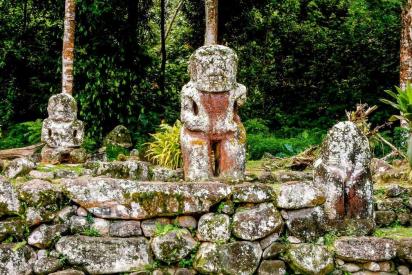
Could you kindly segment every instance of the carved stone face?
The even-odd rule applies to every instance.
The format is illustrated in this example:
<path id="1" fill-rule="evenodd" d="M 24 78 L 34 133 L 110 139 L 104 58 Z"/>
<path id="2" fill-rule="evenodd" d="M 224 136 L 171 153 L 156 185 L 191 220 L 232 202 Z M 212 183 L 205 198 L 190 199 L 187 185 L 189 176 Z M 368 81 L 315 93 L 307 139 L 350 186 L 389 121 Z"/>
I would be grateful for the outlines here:
<path id="1" fill-rule="evenodd" d="M 49 100 L 48 109 L 49 118 L 55 121 L 70 122 L 76 120 L 77 116 L 77 105 L 75 99 L 69 94 L 62 93 L 52 96 Z"/>
<path id="2" fill-rule="evenodd" d="M 189 68 L 191 77 L 191 81 L 195 83 L 196 89 L 209 92 L 222 92 L 234 89 L 236 85 L 236 79 L 238 58 L 235 52 L 231 49 L 227 47 L 219 45 L 213 45 L 211 46 L 204 46 L 200 48 L 191 56 Z"/>

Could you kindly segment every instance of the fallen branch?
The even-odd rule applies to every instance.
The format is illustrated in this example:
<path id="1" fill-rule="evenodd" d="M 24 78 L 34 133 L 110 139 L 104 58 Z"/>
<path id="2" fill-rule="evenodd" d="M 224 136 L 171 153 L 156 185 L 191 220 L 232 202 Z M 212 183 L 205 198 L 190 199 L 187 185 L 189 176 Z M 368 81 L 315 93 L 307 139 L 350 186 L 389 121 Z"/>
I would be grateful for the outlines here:
<path id="1" fill-rule="evenodd" d="M 0 150 L 0 159 L 13 159 L 21 157 L 29 157 L 33 155 L 41 149 L 44 145 L 44 143 L 40 143 L 26 147 L 9 149 L 4 150 Z"/>
<path id="2" fill-rule="evenodd" d="M 392 149 L 392 151 L 395 151 L 396 152 L 401 156 L 406 159 L 407 159 L 407 156 L 395 146 L 384 138 L 378 133 L 375 133 L 376 137 Z"/>

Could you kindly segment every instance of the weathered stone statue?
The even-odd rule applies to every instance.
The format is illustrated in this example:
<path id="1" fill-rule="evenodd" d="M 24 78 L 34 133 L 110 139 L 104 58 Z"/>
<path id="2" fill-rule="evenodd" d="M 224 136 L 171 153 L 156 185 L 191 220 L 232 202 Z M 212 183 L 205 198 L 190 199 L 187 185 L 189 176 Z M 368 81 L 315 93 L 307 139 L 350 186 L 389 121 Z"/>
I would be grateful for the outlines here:
<path id="1" fill-rule="evenodd" d="M 79 147 L 83 144 L 84 132 L 84 127 L 83 122 L 77 119 L 77 105 L 75 99 L 70 95 L 66 93 L 63 93 L 54 95 L 49 99 L 48 110 L 49 117 L 43 121 L 43 125 L 42 129 L 41 138 L 46 144 L 42 151 L 42 162 L 55 164 L 63 162 L 75 163 L 84 162 L 86 157 L 85 150 Z"/>
<path id="2" fill-rule="evenodd" d="M 371 155 L 369 144 L 367 137 L 358 129 L 354 123 L 348 121 L 336 124 L 329 132 L 327 137 L 322 146 L 321 156 L 315 163 L 315 184 L 319 186 L 323 191 L 326 197 L 324 208 L 327 220 L 327 225 L 340 231 L 349 231 L 354 234 L 366 234 L 374 228 L 373 197 L 373 186 L 370 169 Z"/>
<path id="3" fill-rule="evenodd" d="M 202 46 L 191 56 L 189 68 L 191 78 L 190 82 L 183 87 L 181 98 L 181 120 L 183 124 L 181 132 L 181 145 L 184 163 L 185 179 L 191 181 L 208 180 L 215 177 L 231 180 L 239 180 L 243 178 L 245 166 L 245 131 L 237 112 L 239 107 L 243 105 L 246 98 L 246 90 L 245 86 L 236 82 L 237 68 L 238 59 L 236 53 L 230 48 L 219 45 Z"/>

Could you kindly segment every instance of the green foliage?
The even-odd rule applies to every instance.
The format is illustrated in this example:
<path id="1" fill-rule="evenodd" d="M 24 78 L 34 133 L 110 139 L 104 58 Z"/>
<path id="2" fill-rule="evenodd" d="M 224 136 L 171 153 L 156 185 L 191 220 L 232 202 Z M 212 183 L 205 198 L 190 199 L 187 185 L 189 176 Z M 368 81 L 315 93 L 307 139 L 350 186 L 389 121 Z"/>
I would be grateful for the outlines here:
<path id="1" fill-rule="evenodd" d="M 94 218 L 92 214 L 91 213 L 87 213 L 86 218 L 86 222 L 89 224 L 93 224 L 94 222 Z"/>
<path id="2" fill-rule="evenodd" d="M 111 144 L 108 144 L 106 147 L 106 154 L 109 161 L 117 160 L 118 156 L 121 155 L 129 155 L 130 153 L 126 148 L 119 146 Z"/>
<path id="3" fill-rule="evenodd" d="M 25 246 L 25 245 L 28 243 L 24 240 L 20 242 L 15 244 L 12 249 L 13 251 L 17 251 Z"/>
<path id="4" fill-rule="evenodd" d="M 176 121 L 173 127 L 163 122 L 160 126 L 160 131 L 154 134 L 151 134 L 153 141 L 147 143 L 147 148 L 146 157 L 151 161 L 156 164 L 174 169 L 182 166 L 182 158 L 180 146 L 180 130 L 182 125 L 180 121 Z"/>
<path id="5" fill-rule="evenodd" d="M 249 155 L 249 159 L 254 160 L 261 159 L 264 153 L 269 153 L 277 157 L 286 157 L 295 155 L 303 151 L 311 146 L 316 145 L 321 143 L 324 135 L 324 131 L 314 130 L 309 131 L 304 131 L 299 134 L 295 137 L 280 137 L 275 134 L 266 135 L 258 134 L 249 134 L 247 137 L 247 151 Z"/>
<path id="6" fill-rule="evenodd" d="M 386 99 L 381 99 L 382 102 L 389 105 L 398 110 L 401 114 L 394 115 L 388 120 L 392 121 L 401 120 L 405 120 L 409 124 L 409 128 L 412 128 L 412 85 L 408 82 L 404 90 L 399 87 L 395 87 L 396 93 L 389 90 L 384 90 L 388 95 L 392 97 L 393 101 Z"/>
<path id="7" fill-rule="evenodd" d="M 170 232 L 177 231 L 177 232 L 181 230 L 183 230 L 182 229 L 174 224 L 164 224 L 156 223 L 156 228 L 154 234 L 156 236 L 162 236 Z"/>
<path id="8" fill-rule="evenodd" d="M 334 243 L 337 238 L 337 236 L 335 232 L 330 232 L 324 235 L 324 244 L 329 247 L 333 246 Z"/>
<path id="9" fill-rule="evenodd" d="M 69 265 L 69 261 L 67 256 L 63 254 L 59 254 L 59 258 L 58 256 L 59 261 L 62 266 L 67 266 Z"/>
<path id="10" fill-rule="evenodd" d="M 264 135 L 269 133 L 269 128 L 266 121 L 256 118 L 258 119 L 250 119 L 244 122 L 244 126 L 248 134 L 264 134 Z"/>
<path id="11" fill-rule="evenodd" d="M 85 150 L 89 153 L 92 153 L 96 151 L 98 149 L 98 145 L 99 143 L 93 138 L 89 135 L 87 135 L 84 140 L 83 145 L 82 143 L 82 148 L 87 149 Z"/>
<path id="12" fill-rule="evenodd" d="M 0 149 L 16 148 L 25 146 L 33 144 L 40 142 L 41 136 L 42 121 L 39 119 L 35 121 L 30 121 L 16 124 L 12 126 L 3 134 L 5 136 L 0 139 Z"/>
<path id="13" fill-rule="evenodd" d="M 88 227 L 83 230 L 82 235 L 83 235 L 91 237 L 100 237 L 101 235 L 100 233 L 96 228 L 92 227 Z"/>

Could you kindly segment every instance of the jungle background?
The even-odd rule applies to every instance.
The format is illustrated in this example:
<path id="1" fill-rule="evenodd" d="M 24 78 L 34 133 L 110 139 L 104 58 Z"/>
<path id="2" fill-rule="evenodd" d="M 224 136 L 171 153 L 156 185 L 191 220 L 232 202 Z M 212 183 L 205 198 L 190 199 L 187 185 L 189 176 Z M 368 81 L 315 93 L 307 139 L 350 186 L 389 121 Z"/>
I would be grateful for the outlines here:
<path id="1" fill-rule="evenodd" d="M 353 110 L 358 102 L 380 107 L 370 119 L 372 125 L 382 125 L 395 110 L 378 101 L 385 96 L 384 90 L 399 85 L 399 43 L 401 28 L 401 10 L 404 0 L 225 0 L 219 2 L 219 42 L 235 49 L 240 58 L 238 81 L 248 87 L 248 100 L 240 112 L 248 133 L 248 159 L 259 159 L 267 152 L 277 156 L 293 155 L 312 145 L 320 143 L 328 128 L 339 120 L 345 119 L 345 110 Z M 160 0 L 78 0 L 76 15 L 75 87 L 74 94 L 79 106 L 79 118 L 86 123 L 87 138 L 84 146 L 91 150 L 98 148 L 103 137 L 119 123 L 131 130 L 137 149 L 149 140 L 162 122 L 173 124 L 180 116 L 180 89 L 188 81 L 187 62 L 192 52 L 203 44 L 204 24 L 204 6 L 202 0 L 165 0 L 165 12 L 161 13 Z M 61 92 L 61 58 L 64 11 L 64 1 L 46 0 L 0 0 L 0 149 L 18 147 L 38 142 L 42 119 L 47 117 L 47 104 L 49 96 Z M 395 124 L 382 130 L 382 134 L 395 144 L 399 144 L 400 129 Z M 165 29 L 168 33 L 166 43 L 167 60 L 162 59 L 160 23 L 163 15 L 166 21 Z M 385 154 L 385 145 L 373 147 L 375 154 Z M 162 72 L 162 61 L 166 63 Z"/>

